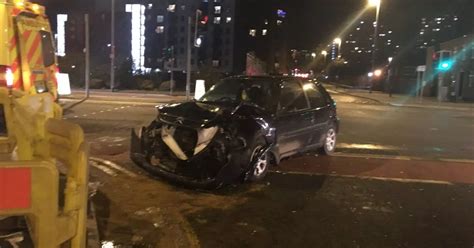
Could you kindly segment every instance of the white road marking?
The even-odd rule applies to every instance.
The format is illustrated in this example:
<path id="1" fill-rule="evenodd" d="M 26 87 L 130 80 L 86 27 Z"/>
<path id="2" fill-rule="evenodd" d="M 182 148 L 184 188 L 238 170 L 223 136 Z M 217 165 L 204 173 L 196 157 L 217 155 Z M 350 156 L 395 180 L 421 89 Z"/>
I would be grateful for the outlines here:
<path id="1" fill-rule="evenodd" d="M 440 161 L 449 162 L 464 163 L 470 163 L 474 164 L 474 160 L 466 159 L 446 159 L 442 158 L 444 159 L 439 159 Z"/>
<path id="2" fill-rule="evenodd" d="M 351 144 L 345 143 L 339 143 L 337 146 L 337 148 L 344 148 L 357 149 L 376 150 L 402 150 L 404 149 L 399 147 L 387 145 L 369 144 L 365 144 L 349 143 Z"/>
<path id="3" fill-rule="evenodd" d="M 397 160 L 428 160 L 419 157 L 399 156 L 384 155 L 368 154 L 348 153 L 337 152 L 332 156 L 340 157 L 344 157 L 363 158 L 384 159 Z"/>
<path id="4" fill-rule="evenodd" d="M 411 156 L 399 156 L 383 155 L 371 154 L 349 153 L 337 152 L 332 155 L 338 157 L 368 158 L 375 159 L 403 160 L 406 160 L 404 161 L 411 160 L 432 161 L 452 162 L 459 163 L 467 163 L 474 164 L 474 160 L 466 159 L 461 159 L 439 158 L 427 158 Z"/>
<path id="5" fill-rule="evenodd" d="M 99 158 L 94 157 L 90 157 L 89 159 L 97 163 L 101 163 L 102 164 L 110 167 L 127 175 L 134 178 L 138 176 L 138 175 L 128 170 L 113 162 Z"/>
<path id="6" fill-rule="evenodd" d="M 101 165 L 95 161 L 91 161 L 90 159 L 89 163 L 94 167 L 109 175 L 114 177 L 118 174 L 111 169 L 106 166 L 102 165 Z"/>
<path id="7" fill-rule="evenodd" d="M 414 179 L 396 178 L 365 176 L 351 175 L 331 174 L 330 176 L 334 176 L 346 178 L 367 179 L 377 180 L 384 181 L 391 181 L 405 183 L 418 183 L 435 184 L 448 185 L 452 185 L 452 183 L 447 181 L 434 180 Z M 328 174 L 319 173 L 297 172 L 275 171 L 269 171 L 272 173 L 283 174 L 304 175 L 305 175 L 328 176 Z"/>

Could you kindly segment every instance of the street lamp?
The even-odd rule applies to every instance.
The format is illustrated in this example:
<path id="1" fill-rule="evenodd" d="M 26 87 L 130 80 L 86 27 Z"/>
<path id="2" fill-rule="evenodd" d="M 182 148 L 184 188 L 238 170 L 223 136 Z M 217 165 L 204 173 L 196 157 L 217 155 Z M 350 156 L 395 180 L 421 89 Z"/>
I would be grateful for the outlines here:
<path id="1" fill-rule="evenodd" d="M 375 7 L 380 6 L 381 2 L 381 0 L 368 0 L 368 5 L 371 7 Z"/>
<path id="2" fill-rule="evenodd" d="M 324 49 L 321 53 L 322 56 L 323 54 L 324 58 L 324 62 L 326 62 L 326 60 L 328 52 L 325 50 Z"/>
<path id="3" fill-rule="evenodd" d="M 316 53 L 313 52 L 311 55 L 311 56 L 314 60 L 316 57 Z"/>
<path id="4" fill-rule="evenodd" d="M 377 46 L 378 33 L 379 21 L 381 2 L 381 0 L 368 0 L 368 6 L 371 7 L 375 7 L 376 9 L 376 17 L 374 25 L 374 31 L 373 42 L 372 53 L 371 68 L 373 72 L 375 69 L 376 58 Z M 373 83 L 373 79 L 371 82 L 370 93 L 372 92 Z"/>

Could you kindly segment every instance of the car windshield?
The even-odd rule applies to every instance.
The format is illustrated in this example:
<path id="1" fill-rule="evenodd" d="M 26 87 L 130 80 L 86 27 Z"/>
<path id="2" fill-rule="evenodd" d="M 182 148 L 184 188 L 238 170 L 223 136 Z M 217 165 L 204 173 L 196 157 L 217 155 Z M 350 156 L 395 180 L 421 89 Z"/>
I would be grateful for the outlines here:
<path id="1" fill-rule="evenodd" d="M 275 85 L 277 82 L 266 79 L 225 79 L 211 87 L 211 89 L 198 100 L 202 102 L 220 103 L 227 102 L 235 102 L 240 103 L 242 102 L 256 105 L 262 108 L 270 111 L 275 109 L 277 105 L 277 101 L 274 100 L 276 96 L 276 89 Z"/>

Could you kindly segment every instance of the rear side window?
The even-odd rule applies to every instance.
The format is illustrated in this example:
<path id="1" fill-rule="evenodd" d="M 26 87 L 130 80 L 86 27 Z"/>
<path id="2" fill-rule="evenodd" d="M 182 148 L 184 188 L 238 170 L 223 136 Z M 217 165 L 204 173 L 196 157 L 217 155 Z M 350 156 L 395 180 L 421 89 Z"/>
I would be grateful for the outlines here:
<path id="1" fill-rule="evenodd" d="M 284 82 L 281 88 L 280 99 L 280 110 L 283 112 L 292 112 L 300 110 L 308 109 L 308 103 L 306 99 L 305 95 L 301 86 L 298 82 L 294 81 L 290 81 L 288 82 Z"/>
<path id="2" fill-rule="evenodd" d="M 55 50 L 53 46 L 51 35 L 51 33 L 44 31 L 40 31 L 42 48 L 43 62 L 45 67 L 49 67 L 55 63 Z"/>
<path id="3" fill-rule="evenodd" d="M 312 108 L 316 108 L 325 106 L 327 103 L 327 101 L 325 96 L 320 90 L 317 86 L 317 85 L 311 82 L 305 82 L 303 86 L 303 88 L 307 95 L 310 102 Z"/>

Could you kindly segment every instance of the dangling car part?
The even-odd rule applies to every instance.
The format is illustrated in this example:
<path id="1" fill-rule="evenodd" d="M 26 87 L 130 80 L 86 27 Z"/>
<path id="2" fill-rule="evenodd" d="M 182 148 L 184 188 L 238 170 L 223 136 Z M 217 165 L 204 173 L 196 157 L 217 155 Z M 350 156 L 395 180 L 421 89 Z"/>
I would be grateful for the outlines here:
<path id="1" fill-rule="evenodd" d="M 330 126 L 337 133 L 338 125 L 334 103 L 322 86 L 310 81 L 303 87 L 294 77 L 241 77 L 227 78 L 216 85 L 199 100 L 185 103 L 166 105 L 157 107 L 158 115 L 150 125 L 142 128 L 138 134 L 132 129 L 131 146 L 131 158 L 136 164 L 152 174 L 176 182 L 195 187 L 211 188 L 244 180 L 255 181 L 264 178 L 270 166 L 277 163 L 282 158 L 308 148 L 323 148 L 326 140 L 334 141 L 330 146 L 326 146 L 324 151 L 329 154 L 335 150 L 335 137 L 326 138 L 326 129 Z M 321 90 L 321 103 L 324 107 L 312 108 L 304 91 L 310 92 L 312 90 Z M 300 106 L 296 104 L 303 104 L 304 111 L 292 111 Z M 288 82 L 292 83 L 289 94 L 285 92 Z"/>

